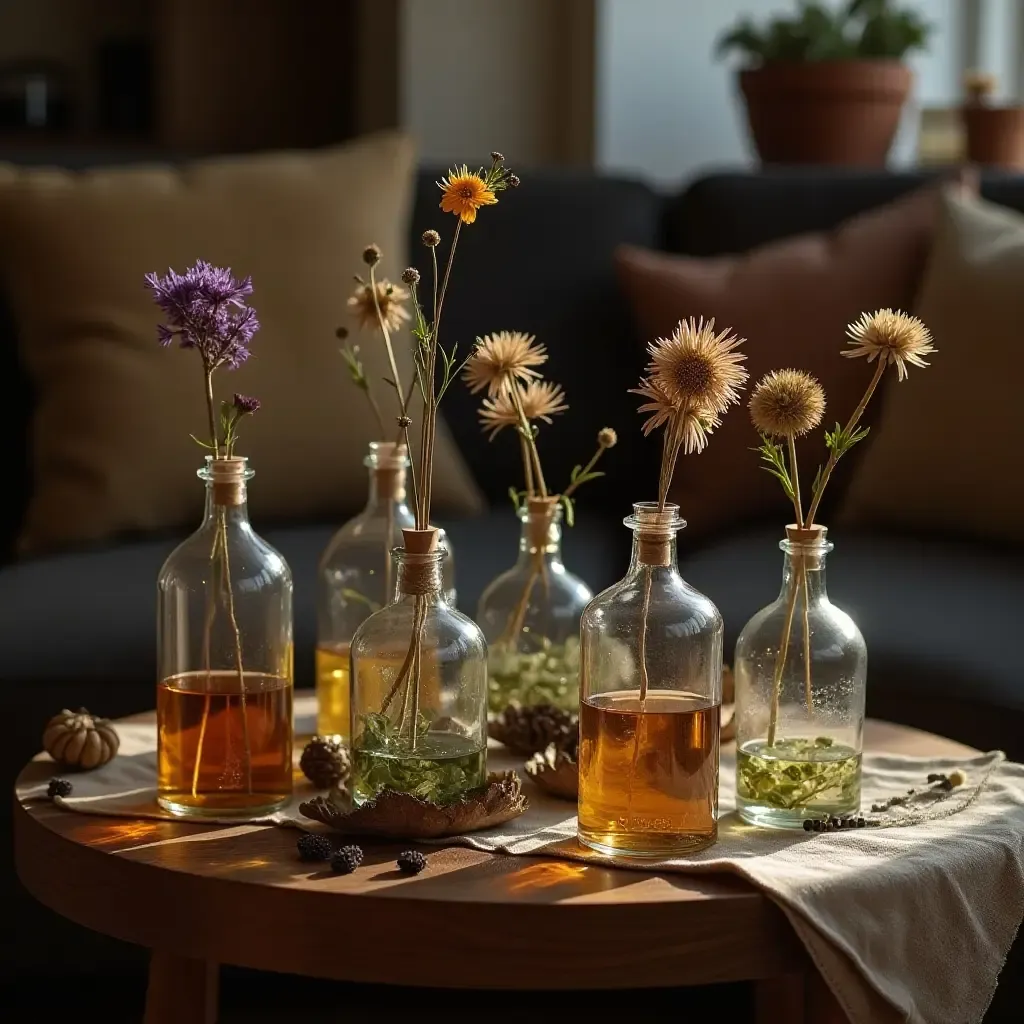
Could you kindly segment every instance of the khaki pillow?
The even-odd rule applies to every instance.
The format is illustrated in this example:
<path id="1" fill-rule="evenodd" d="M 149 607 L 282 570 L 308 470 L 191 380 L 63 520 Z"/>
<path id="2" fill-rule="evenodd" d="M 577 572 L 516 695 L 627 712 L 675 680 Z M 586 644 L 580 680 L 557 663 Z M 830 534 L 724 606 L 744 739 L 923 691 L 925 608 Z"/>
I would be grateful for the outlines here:
<path id="1" fill-rule="evenodd" d="M 183 270 L 199 257 L 254 278 L 252 302 L 262 324 L 242 369 L 216 373 L 218 397 L 230 398 L 235 391 L 260 397 L 264 409 L 244 424 L 238 453 L 248 455 L 257 474 L 250 492 L 254 517 L 268 519 L 340 515 L 359 508 L 367 491 L 362 456 L 377 432 L 363 399 L 351 386 L 334 332 L 348 317 L 346 303 L 364 246 L 375 241 L 384 251 L 383 273 L 394 281 L 404 265 L 414 166 L 413 146 L 401 135 L 390 134 L 327 150 L 205 160 L 180 168 L 161 166 L 76 172 L 0 167 L 0 273 L 14 311 L 23 358 L 38 393 L 32 440 L 34 489 L 20 545 L 27 552 L 108 538 L 121 532 L 190 525 L 201 510 L 202 486 L 194 475 L 204 453 L 187 436 L 207 434 L 200 362 L 195 352 L 161 348 L 155 337 L 160 314 L 142 280 L 145 271 Z M 480 496 L 444 426 L 439 424 L 435 490 L 438 509 L 469 513 L 480 508 Z M 377 380 L 389 372 L 379 335 L 359 338 L 368 373 Z M 395 345 L 406 382 L 412 372 L 407 333 Z"/>
<path id="2" fill-rule="evenodd" d="M 823 426 L 800 443 L 805 491 L 825 453 L 822 431 L 850 414 L 870 379 L 872 369 L 860 360 L 841 359 L 846 326 L 863 312 L 883 307 L 909 308 L 918 287 L 937 221 L 940 188 L 932 185 L 849 220 L 830 233 L 812 233 L 765 245 L 743 255 L 709 258 L 694 258 L 627 248 L 619 253 L 618 270 L 645 338 L 667 335 L 682 318 L 714 317 L 719 328 L 731 327 L 744 338 L 750 387 L 770 369 L 793 367 L 815 374 L 826 391 L 827 409 Z M 760 468 L 757 436 L 746 412 L 745 404 L 730 411 L 702 454 L 679 458 L 672 493 L 692 531 L 699 534 L 770 516 L 785 517 L 790 510 L 777 482 Z"/>
<path id="3" fill-rule="evenodd" d="M 932 331 L 937 350 L 926 369 L 910 367 L 907 379 L 887 389 L 873 439 L 851 483 L 840 521 L 849 526 L 892 526 L 966 534 L 993 540 L 1024 541 L 1024 481 L 1018 469 L 1024 445 L 1024 420 L 1021 416 L 1022 325 L 1024 321 L 1024 215 L 981 200 L 951 196 L 945 198 L 940 228 L 915 311 Z"/>

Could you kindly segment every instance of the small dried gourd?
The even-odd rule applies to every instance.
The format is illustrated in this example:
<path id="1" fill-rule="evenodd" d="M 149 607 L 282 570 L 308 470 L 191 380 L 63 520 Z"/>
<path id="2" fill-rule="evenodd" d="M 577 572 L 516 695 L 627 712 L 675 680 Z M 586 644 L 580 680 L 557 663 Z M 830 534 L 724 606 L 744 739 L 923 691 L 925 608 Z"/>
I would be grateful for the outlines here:
<path id="1" fill-rule="evenodd" d="M 64 709 L 47 723 L 43 736 L 43 748 L 62 768 L 72 770 L 92 770 L 109 762 L 118 752 L 120 740 L 116 731 L 108 720 L 93 716 L 84 707 L 75 712 Z"/>

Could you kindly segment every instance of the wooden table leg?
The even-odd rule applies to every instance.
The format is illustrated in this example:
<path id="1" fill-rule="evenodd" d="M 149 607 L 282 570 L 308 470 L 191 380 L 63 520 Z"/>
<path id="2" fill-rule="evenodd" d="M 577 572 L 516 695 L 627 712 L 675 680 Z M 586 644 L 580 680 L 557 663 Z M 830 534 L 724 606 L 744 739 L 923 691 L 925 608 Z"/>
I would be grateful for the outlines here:
<path id="1" fill-rule="evenodd" d="M 219 968 L 217 963 L 177 956 L 158 950 L 153 950 L 150 958 L 144 1024 L 216 1024 L 218 1013 L 218 990 Z"/>
<path id="2" fill-rule="evenodd" d="M 755 1024 L 849 1024 L 849 1019 L 816 969 L 807 973 L 766 979 L 755 982 Z"/>

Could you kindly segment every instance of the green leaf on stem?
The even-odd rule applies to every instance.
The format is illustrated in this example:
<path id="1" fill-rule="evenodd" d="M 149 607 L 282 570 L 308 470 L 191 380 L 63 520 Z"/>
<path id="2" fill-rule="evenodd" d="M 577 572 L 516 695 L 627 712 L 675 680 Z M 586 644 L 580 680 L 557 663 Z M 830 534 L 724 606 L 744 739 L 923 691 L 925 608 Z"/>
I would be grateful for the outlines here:
<path id="1" fill-rule="evenodd" d="M 565 520 L 568 527 L 573 527 L 575 522 L 574 502 L 572 498 L 563 494 L 558 496 L 559 504 L 563 507 Z"/>
<path id="2" fill-rule="evenodd" d="M 779 480 L 785 493 L 790 500 L 794 500 L 795 493 L 793 483 L 785 459 L 785 449 L 771 441 L 767 435 L 762 435 L 762 446 L 751 450 L 758 452 L 765 464 L 761 468 Z"/>

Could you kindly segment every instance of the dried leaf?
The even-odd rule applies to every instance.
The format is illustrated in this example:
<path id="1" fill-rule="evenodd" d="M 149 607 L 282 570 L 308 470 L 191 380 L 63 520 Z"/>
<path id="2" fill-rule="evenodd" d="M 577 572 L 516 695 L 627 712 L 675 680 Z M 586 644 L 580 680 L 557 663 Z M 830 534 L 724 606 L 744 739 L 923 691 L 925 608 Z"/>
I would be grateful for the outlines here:
<path id="1" fill-rule="evenodd" d="M 501 824 L 521 815 L 529 805 L 521 790 L 521 780 L 515 772 L 489 775 L 487 784 L 469 792 L 456 802 L 440 805 L 386 788 L 374 799 L 353 810 L 341 793 L 319 798 L 300 804 L 301 813 L 341 833 L 407 839 L 431 839 L 464 834 Z"/>
<path id="2" fill-rule="evenodd" d="M 560 749 L 554 744 L 550 744 L 543 752 L 535 753 L 524 765 L 525 771 L 537 785 L 552 795 L 569 800 L 576 800 L 578 795 L 578 766 L 576 760 Z"/>

